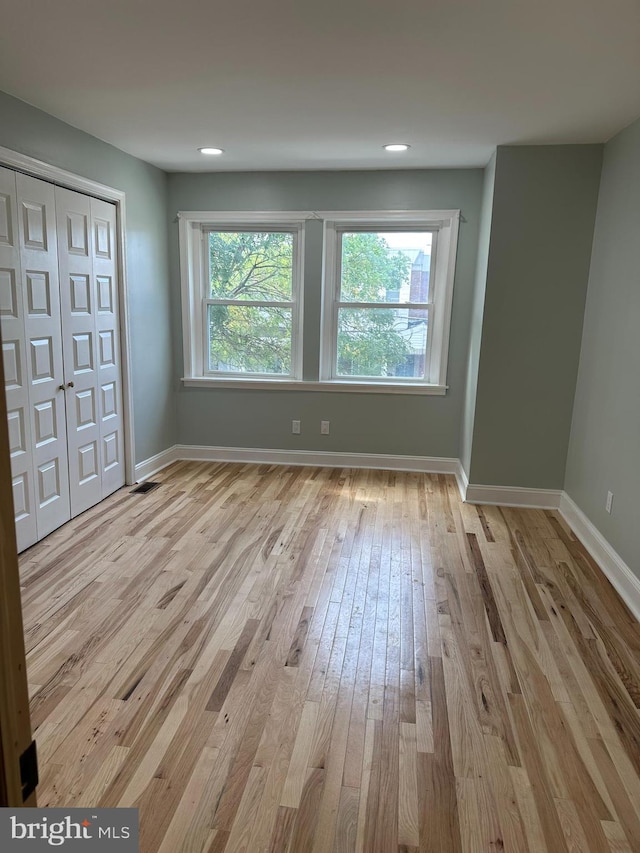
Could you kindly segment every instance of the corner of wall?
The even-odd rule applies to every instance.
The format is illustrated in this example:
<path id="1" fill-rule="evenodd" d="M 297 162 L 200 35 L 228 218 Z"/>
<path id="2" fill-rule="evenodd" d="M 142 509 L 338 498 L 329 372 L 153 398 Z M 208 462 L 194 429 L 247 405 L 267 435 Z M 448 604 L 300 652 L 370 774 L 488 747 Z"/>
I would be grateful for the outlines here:
<path id="1" fill-rule="evenodd" d="M 546 146 L 500 146 L 497 151 L 491 234 L 471 445 L 470 481 L 475 484 L 556 490 L 563 488 L 573 400 L 575 389 L 602 159 L 602 145 L 550 145 Z"/>
<path id="2" fill-rule="evenodd" d="M 490 244 L 497 156 L 495 151 L 484 170 L 478 246 L 474 284 L 473 301 L 469 330 L 469 343 L 467 353 L 467 365 L 462 417 L 460 427 L 460 452 L 461 468 L 464 473 L 467 484 L 471 466 L 471 457 L 477 390 L 480 348 L 482 332 Z"/>

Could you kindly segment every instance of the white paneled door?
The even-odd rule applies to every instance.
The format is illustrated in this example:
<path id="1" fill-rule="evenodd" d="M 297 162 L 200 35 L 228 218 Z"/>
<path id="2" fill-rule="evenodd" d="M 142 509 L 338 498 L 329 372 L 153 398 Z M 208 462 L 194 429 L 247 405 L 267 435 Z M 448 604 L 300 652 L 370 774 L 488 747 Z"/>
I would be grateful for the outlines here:
<path id="1" fill-rule="evenodd" d="M 36 495 L 32 446 L 31 413 L 27 367 L 27 347 L 25 327 L 16 189 L 16 173 L 0 167 L 0 315 L 11 464 L 12 486 L 18 548 L 22 550 L 38 540 L 35 504 Z"/>
<path id="2" fill-rule="evenodd" d="M 42 538 L 70 518 L 70 506 L 63 364 L 55 205 L 55 189 L 53 185 L 18 173 L 16 179 L 23 297 L 33 456 L 34 460 L 35 494 L 38 538 Z"/>
<path id="3" fill-rule="evenodd" d="M 100 424 L 100 440 L 99 463 L 101 467 L 102 498 L 107 496 L 125 484 L 123 399 L 117 277 L 116 252 L 116 205 L 91 198 L 92 246 L 96 301 L 97 361 L 98 367 L 98 409 Z"/>
<path id="4" fill-rule="evenodd" d="M 0 308 L 18 548 L 25 548 L 125 484 L 116 255 L 116 206 L 0 167 Z"/>
<path id="5" fill-rule="evenodd" d="M 57 215 L 64 350 L 64 366 L 71 506 L 71 514 L 74 516 L 97 503 L 102 497 L 99 457 L 100 431 L 98 409 L 98 376 L 96 350 L 96 299 L 91 247 L 91 226 L 90 197 L 57 187 L 56 192 L 56 207 Z"/>
<path id="6" fill-rule="evenodd" d="M 92 506 L 124 484 L 122 415 L 115 249 L 115 206 L 81 194 L 57 187 L 56 196 L 62 313 L 71 507 L 72 517 Z"/>

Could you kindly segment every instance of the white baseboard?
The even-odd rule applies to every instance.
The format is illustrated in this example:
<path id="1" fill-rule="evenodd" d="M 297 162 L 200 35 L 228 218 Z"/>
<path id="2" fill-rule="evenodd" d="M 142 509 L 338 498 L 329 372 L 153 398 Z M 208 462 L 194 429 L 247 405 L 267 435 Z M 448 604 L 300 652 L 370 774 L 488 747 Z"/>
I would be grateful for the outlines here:
<path id="1" fill-rule="evenodd" d="M 585 514 L 567 494 L 563 492 L 559 508 L 560 512 L 573 531 L 610 581 L 637 620 L 640 621 L 640 580 Z"/>
<path id="2" fill-rule="evenodd" d="M 180 460 L 230 462 L 348 468 L 360 468 L 452 474 L 458 476 L 459 460 L 454 458 L 313 451 L 185 445 L 176 445 L 136 465 L 136 481 L 148 478 L 171 463 Z"/>
<path id="3" fill-rule="evenodd" d="M 148 479 L 156 473 L 179 459 L 177 452 L 177 446 L 174 445 L 166 450 L 159 453 L 135 465 L 135 482 L 139 482 Z"/>
<path id="4" fill-rule="evenodd" d="M 348 468 L 360 468 L 437 473 L 456 474 L 459 460 L 452 458 L 333 452 L 250 448 L 240 448 L 178 445 L 176 449 L 179 459 L 207 461 L 227 461 L 249 463 Z"/>
<path id="5" fill-rule="evenodd" d="M 456 472 L 456 479 L 461 499 L 464 503 L 467 499 L 467 491 L 469 487 L 469 482 L 468 477 L 461 460 L 458 460 L 458 464 Z"/>
<path id="6" fill-rule="evenodd" d="M 467 484 L 463 499 L 467 502 L 471 503 L 530 508 L 559 509 L 562 494 L 562 490 L 532 489 L 517 487 L 506 487 L 500 486 Z"/>

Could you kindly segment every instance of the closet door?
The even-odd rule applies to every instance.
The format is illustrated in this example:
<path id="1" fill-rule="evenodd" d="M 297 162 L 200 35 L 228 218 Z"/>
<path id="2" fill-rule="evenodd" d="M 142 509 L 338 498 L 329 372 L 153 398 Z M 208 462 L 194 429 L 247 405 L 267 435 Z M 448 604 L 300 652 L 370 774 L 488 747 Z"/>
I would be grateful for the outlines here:
<path id="1" fill-rule="evenodd" d="M 11 453 L 13 489 L 18 545 L 21 551 L 125 484 L 115 206 L 0 167 L 0 316 Z"/>
<path id="2" fill-rule="evenodd" d="M 125 484 L 122 375 L 120 346 L 116 225 L 116 208 L 114 204 L 91 198 L 91 216 L 93 236 L 92 244 L 97 306 L 96 316 L 98 347 L 98 379 L 101 452 L 100 456 L 102 489 L 102 498 L 106 497 Z"/>
<path id="3" fill-rule="evenodd" d="M 55 187 L 62 315 L 63 349 L 65 382 L 71 511 L 72 518 L 100 501 L 102 494 L 99 458 L 100 434 L 98 407 L 98 385 L 96 323 L 96 295 L 92 261 L 90 200 L 88 196 Z"/>
<path id="4" fill-rule="evenodd" d="M 70 518 L 69 488 L 63 369 L 54 187 L 51 184 L 17 173 L 18 222 L 24 306 L 27 370 L 35 483 L 35 495 L 38 539 L 42 538 Z"/>
<path id="5" fill-rule="evenodd" d="M 36 522 L 34 473 L 32 449 L 31 421 L 27 372 L 27 353 L 24 329 L 24 305 L 21 273 L 15 172 L 0 167 L 0 314 L 11 463 L 12 487 L 18 549 L 23 550 L 36 542 L 38 538 Z"/>
<path id="6" fill-rule="evenodd" d="M 124 485 L 121 376 L 118 319 L 115 225 L 115 206 L 72 191 L 56 188 L 56 201 L 62 308 L 63 344 L 65 370 L 71 512 L 74 517 Z"/>

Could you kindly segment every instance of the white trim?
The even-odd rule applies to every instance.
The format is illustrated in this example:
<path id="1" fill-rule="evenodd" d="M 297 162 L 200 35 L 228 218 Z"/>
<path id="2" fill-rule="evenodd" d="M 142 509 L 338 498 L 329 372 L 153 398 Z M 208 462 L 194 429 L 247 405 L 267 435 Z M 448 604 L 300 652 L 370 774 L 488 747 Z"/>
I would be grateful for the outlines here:
<path id="1" fill-rule="evenodd" d="M 328 381 L 334 376 L 337 350 L 338 311 L 336 297 L 337 290 L 340 281 L 338 250 L 338 237 L 333 222 L 326 219 L 323 222 L 323 233 L 321 305 L 321 314 L 319 368 L 320 372 L 318 378 L 322 382 Z"/>
<path id="2" fill-rule="evenodd" d="M 365 224 L 373 224 L 384 218 L 400 225 L 407 223 L 414 226 L 427 218 L 431 226 L 442 227 L 450 220 L 460 215 L 460 209 L 435 210 L 421 210 L 393 209 L 371 210 L 266 210 L 257 212 L 244 210 L 230 211 L 178 211 L 177 216 L 180 221 L 185 220 L 201 224 L 226 224 L 231 216 L 234 223 L 252 225 L 257 222 L 267 224 L 279 223 L 285 220 L 357 220 Z"/>
<path id="3" fill-rule="evenodd" d="M 177 452 L 178 448 L 174 445 L 166 450 L 154 455 L 135 466 L 135 482 L 140 482 L 149 478 L 158 472 L 179 459 Z"/>
<path id="4" fill-rule="evenodd" d="M 195 306 L 196 300 L 194 290 L 190 283 L 194 280 L 193 259 L 200 258 L 199 247 L 195 247 L 195 242 L 201 239 L 202 230 L 194 228 L 190 219 L 179 214 L 179 243 L 180 265 L 183 338 L 183 360 L 185 371 L 189 376 L 193 376 L 197 371 L 195 360 L 193 342 L 195 335 L 197 316 Z"/>
<path id="5" fill-rule="evenodd" d="M 318 383 L 312 380 L 292 385 L 288 390 L 329 390 L 327 383 L 336 391 L 361 391 L 377 393 L 419 393 L 444 396 L 448 389 L 446 381 L 449 340 L 460 210 L 370 210 L 330 211 L 326 210 L 206 211 L 178 211 L 182 306 L 184 382 L 186 386 L 212 386 L 219 381 L 223 387 L 233 381 L 241 382 L 243 387 L 284 388 L 286 380 L 252 377 L 248 380 L 260 383 L 252 387 L 240 376 L 208 376 L 204 366 L 203 343 L 205 336 L 201 306 L 203 296 L 202 245 L 203 233 L 210 227 L 288 228 L 298 230 L 299 290 L 294 311 L 297 315 L 292 343 L 294 379 L 302 376 L 303 347 L 301 338 L 304 321 L 303 306 L 305 287 L 303 272 L 304 222 L 311 220 L 322 220 L 324 229 L 324 247 L 322 255 L 323 296 L 322 300 Z M 434 231 L 433 276 L 434 305 L 429 308 L 431 333 L 427 340 L 426 368 L 432 381 L 404 383 L 401 377 L 395 383 L 398 389 L 390 392 L 391 383 L 356 376 L 353 381 L 341 376 L 333 379 L 337 329 L 337 304 L 335 298 L 337 229 L 350 225 L 422 228 Z M 436 263 L 436 253 L 446 262 Z M 383 392 L 373 387 L 379 384 L 383 386 Z"/>
<path id="6" fill-rule="evenodd" d="M 342 231 L 356 225 L 384 230 L 385 226 L 415 230 L 421 228 L 434 234 L 431 256 L 431 303 L 429 309 L 429 332 L 426 340 L 424 384 L 446 388 L 447 367 L 460 210 L 415 210 L 408 211 L 316 211 L 315 216 L 324 220 L 324 250 L 322 316 L 320 364 L 322 381 L 344 381 L 345 377 L 337 374 L 337 335 L 339 308 L 345 306 L 340 300 L 341 272 L 340 268 L 341 254 L 339 250 Z M 381 304 L 368 306 L 383 308 L 404 306 Z M 358 303 L 349 303 L 349 307 L 358 307 Z"/>
<path id="7" fill-rule="evenodd" d="M 250 211 L 246 210 L 220 210 L 218 211 L 178 211 L 177 216 L 179 221 L 193 224 L 201 230 L 208 225 L 233 227 L 242 225 L 258 228 L 262 226 L 272 227 L 278 225 L 294 224 L 319 217 L 311 211 L 271 210 Z"/>
<path id="8" fill-rule="evenodd" d="M 135 481 L 135 444 L 131 371 L 129 305 L 126 266 L 126 194 L 122 191 L 81 176 L 15 151 L 0 146 L 0 165 L 19 171 L 69 189 L 81 192 L 106 201 L 114 202 L 116 206 L 118 257 L 118 281 L 120 312 L 120 328 L 123 404 L 123 428 L 125 440 L 125 475 L 126 483 L 131 484 Z"/>
<path id="9" fill-rule="evenodd" d="M 636 619 L 640 622 L 640 580 L 585 514 L 569 496 L 566 492 L 563 492 L 559 508 L 561 514 L 574 533 L 612 584 Z"/>
<path id="10" fill-rule="evenodd" d="M 518 487 L 506 487 L 500 486 L 467 484 L 464 499 L 467 503 L 488 504 L 502 506 L 508 506 L 528 508 L 534 508 L 555 509 L 559 508 L 562 494 L 562 490 L 530 489 Z"/>
<path id="11" fill-rule="evenodd" d="M 124 192 L 31 157 L 0 146 L 0 161 L 3 166 L 23 172 L 63 187 L 82 192 L 104 200 L 119 201 L 125 198 Z"/>
<path id="12" fill-rule="evenodd" d="M 293 382 L 302 377 L 303 348 L 302 336 L 303 325 L 305 217 L 299 213 L 270 211 L 265 212 L 229 211 L 219 212 L 178 212 L 184 371 L 188 380 L 243 380 L 242 374 L 230 374 L 229 379 L 222 373 L 209 372 L 205 355 L 208 349 L 207 304 L 238 304 L 232 300 L 209 300 L 206 268 L 206 234 L 217 227 L 272 230 L 276 227 L 293 235 L 292 299 L 287 303 L 291 310 L 292 324 L 291 351 L 291 373 L 285 378 Z M 262 303 L 254 300 L 240 303 L 246 307 Z M 252 376 L 258 380 L 272 381 L 269 376 Z M 269 301 L 263 305 L 277 305 L 281 303 Z"/>
<path id="13" fill-rule="evenodd" d="M 456 477 L 461 499 L 464 503 L 466 500 L 466 496 L 469 485 L 468 477 L 461 460 L 458 460 L 458 467 L 456 473 Z"/>
<path id="14" fill-rule="evenodd" d="M 129 293 L 126 269 L 126 207 L 125 196 L 123 192 L 120 199 L 114 199 L 116 206 L 116 212 L 118 256 L 120 309 L 121 363 L 121 376 L 123 396 L 123 427 L 125 442 L 125 481 L 128 485 L 135 481 L 135 440 L 133 390 L 131 360 L 131 347 Z"/>
<path id="15" fill-rule="evenodd" d="M 336 381 L 296 381 L 275 379 L 246 379 L 235 377 L 227 379 L 209 376 L 202 377 L 183 377 L 181 381 L 185 387 L 201 387 L 226 388 L 230 390 L 238 390 L 247 389 L 355 393 L 394 394 L 427 395 L 446 396 L 448 386 L 431 385 L 408 383 L 402 384 L 378 382 Z"/>
<path id="16" fill-rule="evenodd" d="M 435 307 L 433 324 L 434 335 L 430 344 L 431 357 L 430 378 L 440 384 L 446 384 L 451 320 L 459 228 L 460 211 L 453 211 L 449 219 L 444 222 L 438 234 L 436 250 L 440 255 L 440 262 L 436 262 L 436 272 L 434 288 L 434 297 Z M 441 262 L 446 255 L 446 263 Z"/>
<path id="17" fill-rule="evenodd" d="M 251 463 L 347 468 L 362 468 L 433 473 L 455 474 L 458 462 L 455 458 L 394 455 L 271 449 L 176 445 L 178 458 L 183 459 L 206 461 L 227 461 Z"/>
<path id="18" fill-rule="evenodd" d="M 275 449 L 182 445 L 174 446 L 136 465 L 136 480 L 145 479 L 173 462 L 180 460 L 252 463 L 263 464 L 346 468 L 366 468 L 380 470 L 410 471 L 430 473 L 456 474 L 460 461 L 454 458 L 352 453 Z"/>

